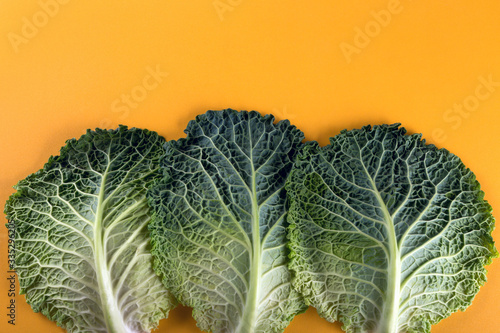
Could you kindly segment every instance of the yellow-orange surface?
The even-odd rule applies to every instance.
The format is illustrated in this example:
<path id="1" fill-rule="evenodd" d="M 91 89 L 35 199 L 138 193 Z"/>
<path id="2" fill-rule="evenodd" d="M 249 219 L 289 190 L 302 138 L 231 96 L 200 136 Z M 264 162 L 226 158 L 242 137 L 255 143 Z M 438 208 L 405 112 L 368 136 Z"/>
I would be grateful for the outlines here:
<path id="1" fill-rule="evenodd" d="M 0 200 L 1 206 L 13 191 L 12 187 L 18 180 L 39 169 L 69 138 L 81 136 L 87 128 L 112 127 L 122 124 L 154 130 L 169 139 L 181 138 L 187 122 L 208 109 L 234 108 L 274 114 L 277 119 L 287 118 L 305 132 L 306 138 L 326 144 L 329 138 L 345 128 L 350 129 L 372 124 L 401 122 L 411 133 L 422 133 L 427 140 L 456 154 L 475 172 L 495 213 L 500 211 L 499 143 L 500 107 L 500 1 L 338 1 L 177 0 L 159 1 L 53 1 L 1 1 L 0 5 Z M 467 332 L 495 333 L 500 331 L 500 258 L 489 266 L 488 281 L 467 311 L 454 314 L 434 327 L 432 333 Z M 7 325 L 8 294 L 6 229 L 0 226 L 0 332 L 63 332 L 54 323 L 31 311 L 23 296 L 16 296 L 16 326 Z M 292 321 L 285 333 L 313 332 L 324 333 L 341 332 L 340 325 L 326 322 L 312 308 Z M 199 331 L 187 308 L 177 308 L 161 324 L 158 332 L 194 333 Z M 156 79 L 149 77 L 151 71 L 157 71 Z M 498 228 L 493 238 L 500 239 Z"/>

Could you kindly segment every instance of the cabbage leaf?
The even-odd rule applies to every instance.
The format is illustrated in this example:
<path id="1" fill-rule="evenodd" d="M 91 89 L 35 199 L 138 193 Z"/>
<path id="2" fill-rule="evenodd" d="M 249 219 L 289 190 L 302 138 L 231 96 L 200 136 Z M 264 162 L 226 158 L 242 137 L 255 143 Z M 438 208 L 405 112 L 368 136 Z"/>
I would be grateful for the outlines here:
<path id="1" fill-rule="evenodd" d="M 285 182 L 297 153 L 302 147 L 303 133 L 284 120 L 274 125 L 272 116 L 262 116 L 256 112 L 237 112 L 233 110 L 209 111 L 187 124 L 187 138 L 168 142 L 162 165 L 166 176 L 163 180 L 155 183 L 148 192 L 148 199 L 154 211 L 150 227 L 153 246 L 154 268 L 162 278 L 165 285 L 181 303 L 193 308 L 193 315 L 201 329 L 212 332 L 282 332 L 295 315 L 306 308 L 299 294 L 293 290 L 288 265 L 285 216 L 286 206 Z"/>
<path id="2" fill-rule="evenodd" d="M 6 203 L 5 212 L 15 235 L 16 265 L 21 291 L 35 312 L 40 312 L 70 332 L 108 332 L 115 333 L 150 332 L 176 303 L 153 270 L 148 229 L 150 214 L 146 198 L 147 186 L 161 174 L 159 170 L 159 159 L 163 152 L 162 144 L 166 141 L 154 132 L 122 126 L 116 130 L 103 130 L 89 131 L 79 139 L 68 140 L 58 156 L 50 158 L 44 168 L 22 180 L 15 187 L 16 191 Z"/>
<path id="3" fill-rule="evenodd" d="M 346 131 L 330 139 L 330 145 L 320 148 L 317 144 L 308 146 L 299 157 L 287 183 L 287 189 L 291 204 L 288 218 L 291 255 L 290 269 L 297 275 L 292 284 L 304 295 L 307 303 L 317 308 L 319 314 L 330 321 L 342 321 L 347 332 L 397 333 L 402 332 L 429 332 L 431 326 L 458 310 L 465 310 L 486 280 L 485 266 L 498 255 L 491 236 L 494 224 L 490 205 L 483 199 L 484 195 L 473 173 L 467 169 L 458 157 L 445 150 L 424 143 L 419 134 L 405 135 L 406 131 L 396 124 L 378 126 Z"/>

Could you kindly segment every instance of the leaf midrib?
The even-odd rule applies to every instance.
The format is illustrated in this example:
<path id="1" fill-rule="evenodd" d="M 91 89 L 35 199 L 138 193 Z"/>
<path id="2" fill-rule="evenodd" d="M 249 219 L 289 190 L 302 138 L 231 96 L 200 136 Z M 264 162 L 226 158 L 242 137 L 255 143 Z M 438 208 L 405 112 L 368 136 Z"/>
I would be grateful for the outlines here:
<path id="1" fill-rule="evenodd" d="M 397 333 L 398 329 L 399 303 L 400 295 L 401 273 L 401 258 L 393 220 L 384 201 L 383 200 L 374 180 L 369 173 L 362 159 L 361 152 L 359 148 L 360 161 L 366 174 L 376 198 L 384 216 L 384 224 L 388 233 L 387 238 L 388 261 L 387 278 L 387 289 L 384 295 L 384 300 L 383 309 L 381 315 L 380 324 L 376 332 L 379 333 Z"/>
<path id="2" fill-rule="evenodd" d="M 253 144 L 251 139 L 250 122 L 247 123 L 248 129 L 249 141 L 250 147 L 249 151 L 250 155 L 248 156 L 251 168 L 251 185 L 248 190 L 252 201 L 252 218 L 251 222 L 252 242 L 251 264 L 250 275 L 249 288 L 241 320 L 236 331 L 239 333 L 249 333 L 254 332 L 257 315 L 258 296 L 260 292 L 261 268 L 261 260 L 262 252 L 260 234 L 260 229 L 259 206 L 257 198 L 256 183 L 256 172 L 253 161 Z"/>
<path id="3" fill-rule="evenodd" d="M 401 256 L 395 230 L 394 222 L 382 197 L 374 180 L 368 171 L 363 161 L 361 148 L 356 138 L 355 141 L 358 148 L 359 160 L 369 181 L 377 201 L 382 211 L 386 229 L 388 233 L 387 238 L 388 261 L 387 288 L 384 298 L 383 309 L 381 314 L 380 323 L 376 330 L 376 333 L 398 333 L 398 327 L 399 305 L 401 282 Z M 379 166 L 380 167 L 382 157 L 380 157 Z"/>
<path id="4" fill-rule="evenodd" d="M 94 231 L 94 255 L 96 263 L 96 272 L 104 318 L 108 332 L 111 333 L 123 333 L 128 332 L 119 308 L 114 294 L 114 290 L 106 258 L 106 249 L 103 237 L 105 233 L 105 228 L 103 224 L 104 220 L 105 197 L 105 186 L 110 164 L 108 164 L 107 169 L 103 172 L 100 186 Z"/>

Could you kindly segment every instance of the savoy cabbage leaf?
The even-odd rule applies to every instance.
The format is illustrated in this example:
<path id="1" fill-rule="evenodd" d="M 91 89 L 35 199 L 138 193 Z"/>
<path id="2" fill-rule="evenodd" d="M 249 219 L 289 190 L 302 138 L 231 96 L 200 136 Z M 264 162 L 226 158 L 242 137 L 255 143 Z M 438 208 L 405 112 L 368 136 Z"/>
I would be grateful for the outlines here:
<path id="1" fill-rule="evenodd" d="M 285 218 L 286 208 L 285 181 L 292 167 L 295 156 L 302 147 L 303 133 L 284 120 L 274 125 L 272 116 L 262 116 L 256 112 L 239 112 L 233 110 L 209 111 L 187 124 L 187 138 L 168 142 L 162 165 L 166 176 L 163 180 L 155 183 L 147 194 L 153 213 L 150 229 L 153 246 L 154 268 L 162 278 L 165 285 L 181 303 L 193 308 L 193 315 L 201 329 L 212 332 L 282 332 L 295 315 L 306 308 L 301 297 L 292 288 L 288 260 Z"/>
<path id="2" fill-rule="evenodd" d="M 375 332 L 380 333 L 429 332 L 431 325 L 470 305 L 474 297 L 486 280 L 485 266 L 498 255 L 491 236 L 494 224 L 490 205 L 483 199 L 484 195 L 473 173 L 467 169 L 458 157 L 445 150 L 425 143 L 418 134 L 405 135 L 406 131 L 396 124 L 362 128 L 358 130 L 345 131 L 330 140 L 330 145 L 321 148 L 316 144 L 307 147 L 299 157 L 286 186 L 291 203 L 288 219 L 291 256 L 290 268 L 296 275 L 293 284 L 304 296 L 307 303 L 317 308 L 320 315 L 330 321 L 342 321 L 347 332 Z"/>
<path id="3" fill-rule="evenodd" d="M 153 132 L 122 126 L 116 130 L 103 130 L 89 131 L 79 139 L 68 140 L 58 156 L 51 158 L 44 168 L 22 180 L 15 187 L 16 191 L 6 203 L 5 212 L 15 233 L 16 267 L 22 294 L 26 294 L 26 299 L 35 312 L 40 312 L 70 332 L 106 332 L 117 333 L 150 332 L 175 304 L 173 297 L 166 290 L 152 268 L 149 233 L 147 227 L 151 217 L 146 198 L 147 185 L 162 174 L 159 170 L 159 158 L 164 152 L 162 146 L 165 140 Z"/>

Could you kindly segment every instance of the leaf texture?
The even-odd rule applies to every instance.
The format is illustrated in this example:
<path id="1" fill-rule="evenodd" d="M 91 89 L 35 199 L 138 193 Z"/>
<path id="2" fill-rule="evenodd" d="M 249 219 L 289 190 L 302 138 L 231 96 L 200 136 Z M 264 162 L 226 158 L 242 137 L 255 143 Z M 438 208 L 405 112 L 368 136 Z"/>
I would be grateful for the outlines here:
<path id="1" fill-rule="evenodd" d="M 284 189 L 285 182 L 297 153 L 302 147 L 303 134 L 286 120 L 275 124 L 272 115 L 263 117 L 256 112 L 239 112 L 229 109 L 221 111 L 209 111 L 188 124 L 186 139 L 167 142 L 165 158 L 161 161 L 166 177 L 152 186 L 148 198 L 154 212 L 150 228 L 153 245 L 154 269 L 162 276 L 165 286 L 184 304 L 193 308 L 193 315 L 201 329 L 212 332 L 282 332 L 294 316 L 306 308 L 299 294 L 292 289 L 287 255 L 285 213 L 286 195 Z"/>
<path id="2" fill-rule="evenodd" d="M 116 130 L 103 130 L 89 131 L 79 139 L 68 140 L 58 156 L 51 158 L 44 168 L 22 180 L 14 188 L 18 191 L 12 195 L 5 206 L 5 212 L 15 233 L 16 257 L 16 268 L 22 292 L 35 312 L 40 312 L 70 332 L 150 332 L 176 303 L 153 271 L 148 228 L 150 213 L 145 196 L 148 184 L 161 175 L 159 168 L 159 159 L 163 152 L 164 139 L 153 132 L 122 126 Z"/>
<path id="3" fill-rule="evenodd" d="M 362 128 L 358 130 L 345 131 L 330 140 L 330 145 L 321 148 L 317 145 L 308 146 L 299 158 L 287 184 L 291 205 L 289 215 L 289 232 L 291 255 L 290 268 L 295 272 L 294 287 L 304 295 L 307 303 L 317 308 L 320 315 L 330 321 L 342 321 L 347 332 L 372 332 L 387 333 L 410 332 L 429 332 L 431 325 L 470 305 L 479 288 L 487 280 L 485 267 L 497 254 L 491 234 L 495 224 L 490 205 L 483 199 L 484 195 L 473 173 L 467 169 L 458 157 L 421 140 L 421 135 L 405 135 L 406 131 L 397 124 Z"/>

